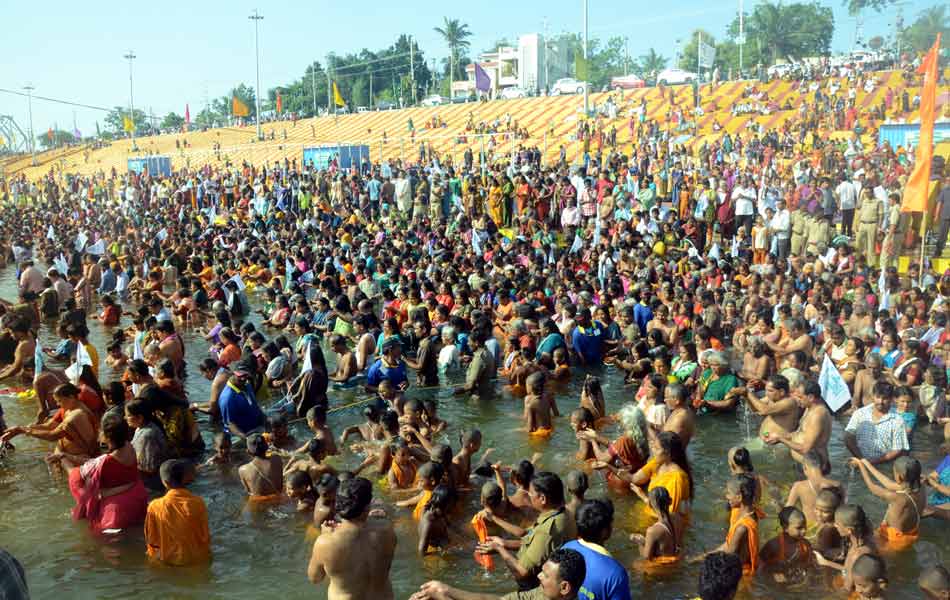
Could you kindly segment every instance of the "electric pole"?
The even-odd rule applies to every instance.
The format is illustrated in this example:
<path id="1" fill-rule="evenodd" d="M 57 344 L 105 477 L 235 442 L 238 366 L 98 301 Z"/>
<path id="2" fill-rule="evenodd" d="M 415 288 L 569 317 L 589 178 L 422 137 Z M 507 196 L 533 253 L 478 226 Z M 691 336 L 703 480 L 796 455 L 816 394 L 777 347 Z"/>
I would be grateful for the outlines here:
<path id="1" fill-rule="evenodd" d="M 258 140 L 262 140 L 263 136 L 260 121 L 260 74 L 259 51 L 259 23 L 264 17 L 258 14 L 258 10 L 254 8 L 254 12 L 248 18 L 254 22 L 255 34 L 255 47 L 256 69 L 256 90 L 255 94 L 256 124 L 257 136 Z"/>
<path id="2" fill-rule="evenodd" d="M 28 97 L 29 130 L 29 143 L 31 155 L 32 166 L 36 166 L 35 149 L 35 143 L 32 118 L 32 91 L 36 89 L 30 83 L 22 88 L 27 91 Z"/>
<path id="3" fill-rule="evenodd" d="M 134 151 L 138 150 L 135 140 L 134 104 L 133 97 L 133 61 L 136 57 L 131 49 L 124 57 L 129 61 L 130 85 L 130 113 L 129 117 L 131 125 L 130 135 L 131 137 L 131 149 Z"/>
<path id="4" fill-rule="evenodd" d="M 327 107 L 327 114 L 330 115 L 332 108 L 332 86 L 330 70 L 330 55 L 326 55 L 326 62 L 327 66 L 326 70 L 327 74 L 327 98 L 328 102 Z"/>
<path id="5" fill-rule="evenodd" d="M 313 97 L 313 116 L 316 117 L 317 115 L 317 104 L 316 93 L 315 80 L 316 62 L 313 62 L 311 66 L 312 95 Z"/>
<path id="6" fill-rule="evenodd" d="M 409 36 L 410 54 L 410 69 L 411 89 L 410 98 L 413 106 L 416 104 L 416 86 L 414 76 L 414 56 L 413 39 L 411 35 Z"/>

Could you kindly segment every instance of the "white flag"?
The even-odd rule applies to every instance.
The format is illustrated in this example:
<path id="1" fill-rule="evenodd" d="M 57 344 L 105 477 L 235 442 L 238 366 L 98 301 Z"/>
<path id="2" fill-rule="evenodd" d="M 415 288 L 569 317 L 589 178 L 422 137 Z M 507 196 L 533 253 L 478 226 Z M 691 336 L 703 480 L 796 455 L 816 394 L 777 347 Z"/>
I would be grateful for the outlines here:
<path id="1" fill-rule="evenodd" d="M 580 251 L 583 247 L 583 243 L 582 239 L 578 233 L 576 233 L 571 247 L 568 253 L 575 253 Z"/>
<path id="2" fill-rule="evenodd" d="M 47 239 L 52 240 L 50 241 L 55 241 L 55 234 L 53 226 L 50 224 L 48 227 L 47 233 L 46 235 Z"/>
<path id="3" fill-rule="evenodd" d="M 231 277 L 228 281 L 233 281 L 237 286 L 237 290 L 244 290 L 246 287 L 245 283 L 239 274 L 235 274 L 235 275 Z"/>
<path id="4" fill-rule="evenodd" d="M 168 235 L 167 228 L 163 228 L 156 233 L 156 238 L 157 238 L 159 242 L 164 242 L 166 238 L 167 240 Z"/>
<path id="5" fill-rule="evenodd" d="M 53 260 L 53 265 L 60 274 L 61 276 L 65 277 L 68 273 L 68 264 L 63 254 L 61 252 L 58 257 Z"/>
<path id="6" fill-rule="evenodd" d="M 595 228 L 592 240 L 592 247 L 595 248 L 599 245 L 601 236 L 601 220 L 600 211 L 598 207 L 596 214 L 595 223 Z"/>
<path id="7" fill-rule="evenodd" d="M 314 274 L 312 270 L 308 270 L 308 271 L 302 274 L 299 279 L 303 282 L 308 283 L 312 283 L 314 280 Z"/>
<path id="8" fill-rule="evenodd" d="M 890 306 L 890 295 L 887 289 L 886 282 L 886 270 L 882 268 L 878 283 L 879 309 L 882 310 L 888 310 Z"/>
<path id="9" fill-rule="evenodd" d="M 91 255 L 100 256 L 105 253 L 105 244 L 103 239 L 100 240 L 86 248 L 86 252 Z"/>
<path id="10" fill-rule="evenodd" d="M 826 354 L 823 361 L 818 382 L 822 392 L 822 396 L 832 413 L 837 411 L 851 401 L 851 394 L 847 384 L 834 364 L 828 355 Z"/>
<path id="11" fill-rule="evenodd" d="M 85 232 L 80 232 L 75 240 L 74 246 L 77 251 L 82 251 L 88 241 L 88 237 Z"/>
<path id="12" fill-rule="evenodd" d="M 477 230 L 473 228 L 472 233 L 472 245 L 473 251 L 477 256 L 481 257 L 483 254 L 480 242 L 480 236 Z"/>
<path id="13" fill-rule="evenodd" d="M 291 285 L 292 281 L 292 275 L 295 267 L 292 261 L 288 259 L 285 259 L 285 289 L 289 289 Z M 335 265 L 338 261 L 334 257 Z"/>

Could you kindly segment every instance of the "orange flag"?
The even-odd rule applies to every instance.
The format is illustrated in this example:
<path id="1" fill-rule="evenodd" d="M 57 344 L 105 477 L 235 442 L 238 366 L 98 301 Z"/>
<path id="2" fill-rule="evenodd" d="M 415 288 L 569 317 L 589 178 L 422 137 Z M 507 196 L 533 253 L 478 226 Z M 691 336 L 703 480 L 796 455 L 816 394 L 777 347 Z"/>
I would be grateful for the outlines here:
<path id="1" fill-rule="evenodd" d="M 249 107 L 236 97 L 236 96 L 232 96 L 232 112 L 233 116 L 245 117 L 250 115 Z"/>
<path id="2" fill-rule="evenodd" d="M 276 104 L 276 111 L 278 114 L 282 113 L 282 100 L 280 92 L 277 93 Z"/>
<path id="3" fill-rule="evenodd" d="M 936 89 L 938 69 L 938 55 L 940 47 L 941 36 L 938 32 L 935 43 L 925 56 L 918 70 L 924 77 L 924 83 L 920 95 L 920 130 L 915 165 L 905 188 L 900 212 L 926 212 L 930 186 L 931 165 L 933 154 L 933 136 L 936 113 Z"/>

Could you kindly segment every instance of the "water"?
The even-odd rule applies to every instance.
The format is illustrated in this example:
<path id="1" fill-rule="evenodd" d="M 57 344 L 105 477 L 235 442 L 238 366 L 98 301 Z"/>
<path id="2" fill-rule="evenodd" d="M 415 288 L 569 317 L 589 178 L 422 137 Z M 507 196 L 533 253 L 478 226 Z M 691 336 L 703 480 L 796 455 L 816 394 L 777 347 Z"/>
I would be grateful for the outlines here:
<path id="1" fill-rule="evenodd" d="M 193 488 L 208 503 L 214 560 L 209 569 L 156 568 L 146 562 L 141 532 L 105 544 L 92 538 L 83 522 L 75 523 L 68 517 L 73 502 L 64 482 L 52 480 L 41 459 L 50 444 L 22 437 L 16 439 L 17 452 L 0 463 L 0 543 L 23 563 L 34 598 L 50 598 L 67 587 L 76 599 L 108 597 L 251 598 L 263 593 L 285 600 L 326 597 L 326 585 L 312 586 L 305 577 L 311 544 L 305 537 L 306 523 L 286 507 L 251 514 L 244 508 L 244 493 L 236 479 L 213 471 L 200 477 Z M 452 424 L 446 439 L 456 450 L 458 428 L 481 428 L 485 446 L 495 448 L 495 458 L 509 464 L 542 451 L 541 467 L 563 474 L 575 466 L 576 443 L 565 416 L 557 420 L 554 435 L 547 441 L 530 440 L 520 428 L 521 403 L 505 395 L 492 402 L 472 402 L 452 396 L 449 384 L 440 389 L 414 392 L 413 397 L 437 397 L 441 416 Z M 707 415 L 699 418 L 699 432 L 689 448 L 698 496 L 693 505 L 694 513 L 685 541 L 687 556 L 694 556 L 723 543 L 728 518 L 722 494 L 728 474 L 724 452 L 739 440 L 751 438 L 759 417 L 736 418 L 731 415 Z M 515 588 L 503 567 L 487 575 L 471 558 L 475 538 L 441 556 L 419 559 L 415 553 L 417 535 L 408 510 L 392 510 L 399 542 L 391 574 L 397 598 L 406 599 L 422 582 L 437 578 L 473 591 L 503 593 Z M 680 598 L 694 595 L 698 564 L 686 564 L 670 574 L 646 575 L 633 569 L 637 550 L 627 537 L 648 525 L 634 496 L 613 496 L 616 512 L 614 535 L 606 545 L 618 559 L 631 568 L 631 581 L 638 598 Z M 888 560 L 891 598 L 918 597 L 914 583 L 921 567 L 945 560 L 950 545 L 941 522 L 929 521 L 914 549 Z M 777 532 L 776 515 L 799 472 L 785 450 L 750 443 L 754 463 L 772 484 L 764 504 L 768 516 L 759 528 L 763 543 Z M 940 433 L 922 430 L 913 435 L 915 452 L 927 472 L 939 462 Z M 635 393 L 610 368 L 601 374 L 609 411 L 615 411 Z M 814 598 L 814 589 L 782 590 L 757 579 L 742 598 Z M 858 481 L 848 490 L 852 500 L 862 504 L 875 524 L 883 518 L 885 506 Z M 830 450 L 834 476 L 844 479 L 848 454 L 842 442 L 844 421 L 837 420 Z M 8 425 L 24 424 L 33 418 L 33 405 L 2 396 Z M 206 400 L 210 384 L 192 366 L 187 384 L 192 401 Z M 332 414 L 329 423 L 336 433 L 361 419 L 359 407 Z M 579 400 L 581 377 L 575 376 L 574 383 L 559 398 L 561 413 L 567 416 Z M 191 364 L 206 354 L 206 344 L 199 336 L 187 330 L 184 334 Z M 12 270 L 0 271 L 0 298 L 16 296 Z M 341 406 L 362 397 L 358 391 L 331 391 L 331 406 Z M 103 356 L 107 333 L 93 320 L 91 338 Z M 601 477 L 594 475 L 588 498 L 607 494 Z M 340 467 L 354 467 L 361 459 L 348 451 L 335 462 Z M 465 501 L 470 515 L 476 508 L 478 494 L 469 494 Z M 117 376 L 102 364 L 104 385 Z M 54 342 L 44 326 L 43 343 Z M 300 428 L 293 430 L 301 441 L 306 433 Z M 450 381 L 457 384 L 462 374 L 456 374 Z"/>

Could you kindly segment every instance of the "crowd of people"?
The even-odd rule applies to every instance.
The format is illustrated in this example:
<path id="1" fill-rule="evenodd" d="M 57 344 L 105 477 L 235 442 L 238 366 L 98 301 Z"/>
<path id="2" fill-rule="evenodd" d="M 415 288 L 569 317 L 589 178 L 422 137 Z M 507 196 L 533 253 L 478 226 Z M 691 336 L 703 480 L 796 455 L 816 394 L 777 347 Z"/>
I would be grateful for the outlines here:
<path id="1" fill-rule="evenodd" d="M 424 556 L 450 546 L 464 523 L 477 565 L 510 571 L 514 599 L 630 598 L 629 572 L 605 547 L 614 529 L 613 495 L 635 495 L 651 522 L 624 543 L 637 546 L 645 567 L 702 561 L 698 594 L 704 600 L 729 600 L 743 578 L 764 577 L 778 586 L 813 582 L 869 600 L 887 597 L 887 562 L 917 541 L 925 519 L 950 520 L 950 458 L 925 467 L 914 453 L 914 436 L 950 435 L 945 393 L 950 375 L 950 277 L 917 260 L 899 274 L 896 256 L 916 239 L 899 203 L 913 158 L 885 143 L 865 150 L 858 139 L 839 146 L 816 134 L 846 103 L 818 88 L 813 110 L 782 132 L 729 136 L 689 154 L 642 111 L 632 148 L 586 147 L 582 164 L 546 163 L 535 148 L 490 162 L 468 150 L 458 163 L 430 151 L 414 163 L 392 161 L 319 169 L 289 159 L 271 164 L 180 169 L 168 177 L 131 173 L 63 174 L 3 181 L 0 232 L 2 259 L 17 276 L 19 298 L 1 302 L 0 378 L 12 383 L 7 392 L 37 406 L 33 423 L 5 423 L 0 409 L 0 451 L 10 453 L 25 435 L 53 444 L 45 464 L 64 477 L 76 502 L 73 514 L 101 535 L 143 527 L 148 557 L 169 565 L 201 565 L 212 558 L 207 505 L 188 488 L 207 469 L 238 462 L 237 476 L 254 506 L 292 502 L 318 532 L 306 572 L 311 582 L 329 581 L 328 598 L 392 598 L 389 570 L 397 541 L 391 520 L 406 508 L 418 524 L 418 539 L 404 540 Z M 729 506 L 729 525 L 718 548 L 688 546 L 691 508 L 700 491 L 690 458 L 712 415 L 737 411 L 761 416 L 758 438 L 802 470 L 778 514 L 779 532 L 760 531 L 768 486 L 745 446 L 719 449 L 732 474 L 723 491 L 701 490 L 709 498 L 721 495 Z M 513 396 L 523 402 L 523 434 L 539 441 L 568 426 L 577 438 L 576 468 L 561 474 L 540 468 L 544 453 L 508 466 L 489 459 L 481 431 L 441 419 L 438 403 L 415 392 L 446 384 L 453 372 L 465 375 L 453 394 L 477 405 Z M 839 480 L 851 468 L 887 509 L 877 528 Z M 339 391 L 365 388 L 364 422 L 345 426 Z M 947 570 L 937 564 L 920 573 L 920 588 L 932 598 L 945 598 L 950 586 Z M 413 595 L 414 600 L 486 598 L 433 580 Z M 852 456 L 848 465 L 831 465 L 828 449 L 834 418 L 846 419 L 843 441 Z M 603 369 L 617 370 L 630 385 L 621 397 L 604 397 Z M 208 353 L 186 357 L 182 331 L 201 331 Z M 842 379 L 848 401 L 830 407 L 824 376 Z M 89 328 L 106 331 L 108 382 Z M 211 382 L 210 398 L 189 397 L 188 380 L 199 376 Z M 950 179 L 944 179 L 936 214 L 950 216 Z M 607 497 L 585 497 L 594 477 L 607 481 Z M 297 440 L 287 425 L 305 420 L 311 439 Z M 52 349 L 38 342 L 41 330 L 62 340 Z M 480 511 L 464 514 L 468 494 L 478 494 Z M 566 394 L 570 381 L 583 381 L 579 399 Z M 370 480 L 384 480 L 384 503 Z M 327 463 L 333 455 L 346 462 L 346 471 Z"/>

